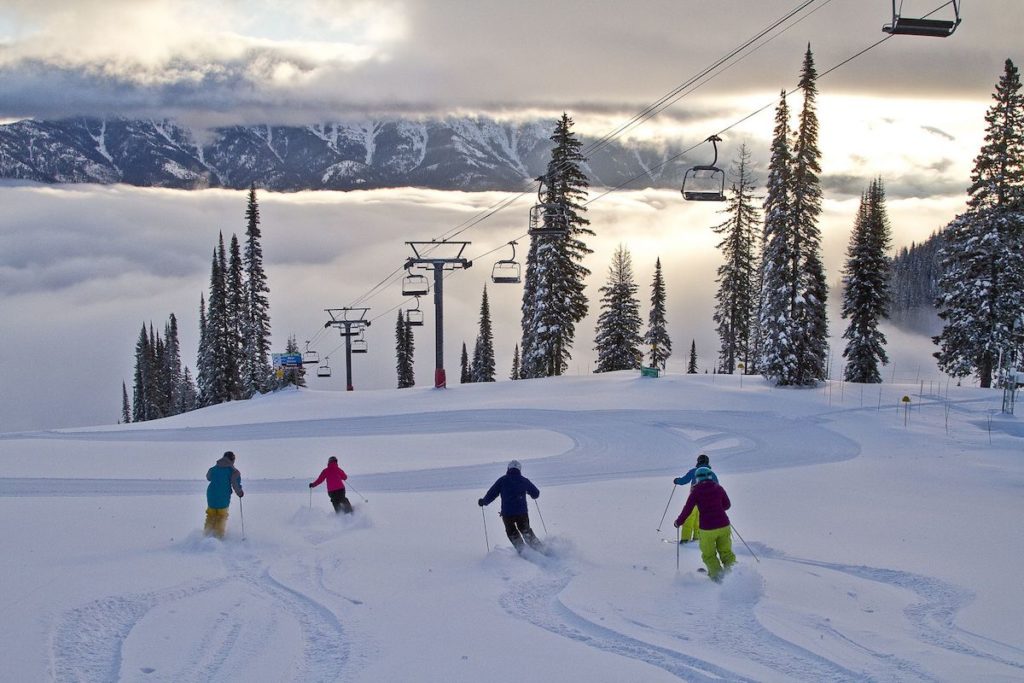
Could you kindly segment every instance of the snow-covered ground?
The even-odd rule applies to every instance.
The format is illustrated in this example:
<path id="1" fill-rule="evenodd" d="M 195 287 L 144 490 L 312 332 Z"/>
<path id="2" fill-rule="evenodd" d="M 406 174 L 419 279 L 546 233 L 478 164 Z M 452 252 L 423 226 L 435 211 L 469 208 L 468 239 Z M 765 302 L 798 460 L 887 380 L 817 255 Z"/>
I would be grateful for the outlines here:
<path id="1" fill-rule="evenodd" d="M 1021 579 L 1024 424 L 999 412 L 1000 392 L 941 385 L 830 385 L 814 390 L 771 389 L 759 379 L 703 375 L 640 379 L 633 373 L 451 387 L 344 393 L 293 391 L 138 425 L 0 435 L 0 610 L 0 681 L 722 681 L 974 681 L 1024 680 L 1024 583 Z M 698 573 L 699 549 L 666 542 L 685 497 L 671 479 L 687 471 L 700 451 L 708 454 L 732 500 L 739 564 L 719 586 Z M 513 457 L 543 492 L 530 518 L 553 555 L 518 558 L 502 531 L 495 504 L 482 511 L 475 503 Z M 226 448 L 236 452 L 247 496 L 233 502 L 226 541 L 202 538 L 206 470 Z M 322 487 L 310 497 L 306 487 L 333 454 L 350 476 L 353 517 L 335 517 Z"/>

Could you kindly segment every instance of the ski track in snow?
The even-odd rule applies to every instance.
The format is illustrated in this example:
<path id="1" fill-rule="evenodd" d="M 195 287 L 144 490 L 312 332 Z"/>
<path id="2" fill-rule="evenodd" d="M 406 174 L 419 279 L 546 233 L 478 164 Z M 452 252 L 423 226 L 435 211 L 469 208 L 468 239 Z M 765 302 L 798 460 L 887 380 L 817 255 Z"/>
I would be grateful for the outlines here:
<path id="1" fill-rule="evenodd" d="M 350 645 L 338 617 L 326 606 L 275 578 L 272 570 L 250 553 L 238 553 L 236 548 L 223 556 L 229 576 L 147 593 L 109 596 L 65 612 L 51 632 L 51 672 L 56 681 L 160 680 L 164 681 L 217 680 L 235 672 L 238 664 L 291 658 L 294 665 L 287 670 L 292 681 L 343 681 L 351 674 Z M 151 638 L 154 632 L 169 643 L 193 643 L 182 652 L 173 652 L 176 670 L 144 666 L 126 671 L 126 645 L 134 632 L 140 631 Z M 216 606 L 217 617 L 196 623 L 201 632 L 180 637 L 167 615 L 176 612 L 175 603 L 194 598 Z M 280 652 L 287 641 L 275 640 L 284 619 L 289 617 L 296 622 L 301 633 L 301 652 Z M 239 605 L 237 594 L 233 597 L 230 589 L 242 588 L 247 601 L 267 603 L 272 607 L 243 615 L 233 612 Z"/>
<path id="2" fill-rule="evenodd" d="M 942 680 L 919 663 L 870 647 L 813 614 L 794 617 L 802 632 L 818 634 L 839 645 L 848 658 L 852 652 L 863 665 L 853 669 L 774 633 L 757 619 L 756 610 L 764 592 L 760 587 L 752 597 L 741 587 L 738 596 L 728 592 L 729 578 L 723 588 L 707 586 L 709 590 L 722 591 L 711 608 L 695 600 L 682 611 L 687 623 L 680 625 L 682 633 L 699 630 L 702 639 L 718 651 L 728 651 L 786 680 L 815 681 L 866 681 L 893 682 Z M 514 584 L 498 599 L 502 607 L 510 614 L 547 631 L 577 641 L 595 649 L 650 664 L 688 681 L 750 680 L 749 675 L 660 645 L 645 642 L 640 635 L 626 635 L 577 613 L 559 598 L 578 573 L 562 560 L 538 557 L 539 576 Z M 866 585 L 859 592 L 870 596 L 872 583 L 898 588 L 918 597 L 904 610 L 919 645 L 939 648 L 951 654 L 1000 663 L 1012 669 L 1024 670 L 1024 650 L 967 631 L 954 624 L 955 614 L 972 600 L 970 592 L 933 578 L 888 569 L 838 564 L 790 557 L 760 545 L 758 551 L 765 561 L 794 563 L 839 573 Z M 631 615 L 625 622 L 663 641 L 665 634 L 687 643 L 693 639 L 640 622 L 642 615 Z"/>
<path id="3" fill-rule="evenodd" d="M 885 584 L 915 593 L 920 600 L 906 609 L 905 614 L 914 626 L 921 641 L 956 654 L 996 662 L 1024 671 L 1024 650 L 971 632 L 955 625 L 955 614 L 971 602 L 973 596 L 969 591 L 934 578 L 895 570 L 862 566 L 848 565 L 781 556 L 787 561 L 831 570 L 872 582 Z"/>

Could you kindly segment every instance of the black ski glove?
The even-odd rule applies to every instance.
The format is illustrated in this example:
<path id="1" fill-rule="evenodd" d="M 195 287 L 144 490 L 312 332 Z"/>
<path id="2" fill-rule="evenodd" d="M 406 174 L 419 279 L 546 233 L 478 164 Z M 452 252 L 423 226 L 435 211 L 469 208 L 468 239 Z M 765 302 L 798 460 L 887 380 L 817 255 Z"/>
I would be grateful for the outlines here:
<path id="1" fill-rule="evenodd" d="M 485 505 L 484 499 L 482 498 L 480 499 L 478 499 L 478 504 L 480 507 L 484 507 Z"/>
<path id="2" fill-rule="evenodd" d="M 244 491 L 239 491 L 237 494 L 238 497 L 241 498 L 244 496 Z"/>
<path id="3" fill-rule="evenodd" d="M 313 483 L 309 483 L 309 488 L 311 488 L 311 489 L 315 487 L 315 484 Z"/>

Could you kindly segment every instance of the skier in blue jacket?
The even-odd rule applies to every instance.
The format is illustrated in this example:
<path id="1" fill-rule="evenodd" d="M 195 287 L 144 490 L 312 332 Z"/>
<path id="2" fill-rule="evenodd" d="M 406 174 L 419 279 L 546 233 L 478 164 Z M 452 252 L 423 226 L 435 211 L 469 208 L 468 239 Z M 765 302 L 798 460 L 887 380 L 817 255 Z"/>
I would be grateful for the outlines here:
<path id="1" fill-rule="evenodd" d="M 521 475 L 521 464 L 516 460 L 511 460 L 508 465 L 506 474 L 498 479 L 487 492 L 484 497 L 478 500 L 478 505 L 482 507 L 487 505 L 500 495 L 501 499 L 501 507 L 500 512 L 508 538 L 513 544 L 517 551 L 521 553 L 526 543 L 539 552 L 543 546 L 530 527 L 526 497 L 528 495 L 534 499 L 539 497 L 539 489 L 528 479 Z"/>
<path id="2" fill-rule="evenodd" d="M 699 531 L 699 512 L 695 506 L 693 511 L 679 527 L 679 543 L 686 543 L 698 539 Z M 705 454 L 700 454 L 697 459 L 695 467 L 690 469 L 685 475 L 674 479 L 674 485 L 683 486 L 689 484 L 692 490 L 695 480 L 695 474 L 698 468 L 705 467 L 710 470 L 710 466 L 709 457 Z M 717 475 L 712 470 L 709 478 L 718 484 Z"/>
<path id="3" fill-rule="evenodd" d="M 225 537 L 228 514 L 232 489 L 239 498 L 245 496 L 241 484 L 240 472 L 234 466 L 235 454 L 228 450 L 207 473 L 207 480 L 210 482 L 207 489 L 207 497 L 208 507 L 206 512 L 205 535 L 212 535 L 221 538 Z"/>

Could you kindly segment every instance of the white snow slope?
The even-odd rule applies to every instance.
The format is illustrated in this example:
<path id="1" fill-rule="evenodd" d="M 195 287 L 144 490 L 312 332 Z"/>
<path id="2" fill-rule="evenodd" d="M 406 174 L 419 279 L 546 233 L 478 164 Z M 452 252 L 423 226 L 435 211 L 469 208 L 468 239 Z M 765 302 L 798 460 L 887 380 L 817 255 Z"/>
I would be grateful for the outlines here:
<path id="1" fill-rule="evenodd" d="M 814 390 L 773 390 L 759 379 L 702 375 L 640 379 L 630 372 L 610 375 L 344 394 L 296 390 L 138 425 L 0 435 L 0 586 L 0 680 L 7 681 L 981 681 L 1024 681 L 1024 583 L 1021 579 L 1024 425 L 997 412 L 1000 392 L 958 387 L 830 384 Z M 668 542 L 686 494 L 671 483 L 706 452 L 731 498 L 739 563 L 720 585 L 699 574 L 699 549 Z M 553 555 L 518 558 L 502 530 L 495 503 L 481 511 L 476 502 L 513 457 L 542 492 L 530 518 Z M 226 448 L 236 451 L 247 495 L 233 500 L 226 541 L 202 538 L 206 470 Z M 348 473 L 354 515 L 334 516 L 322 486 L 309 497 L 308 485 L 333 453 Z"/>

